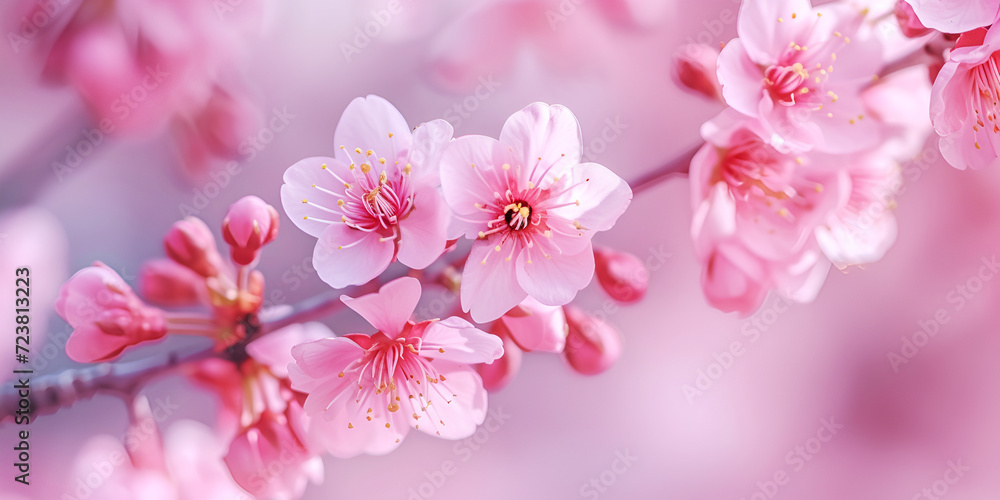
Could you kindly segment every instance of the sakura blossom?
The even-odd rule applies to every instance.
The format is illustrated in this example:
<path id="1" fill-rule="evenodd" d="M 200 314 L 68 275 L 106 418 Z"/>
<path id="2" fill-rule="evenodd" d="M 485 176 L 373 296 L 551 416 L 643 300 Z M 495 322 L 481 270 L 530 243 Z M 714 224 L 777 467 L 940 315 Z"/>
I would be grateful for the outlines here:
<path id="1" fill-rule="evenodd" d="M 281 195 L 284 211 L 298 228 L 318 238 L 312 262 L 322 279 L 335 288 L 364 284 L 382 273 L 390 263 L 396 260 L 415 270 L 429 266 L 445 249 L 448 212 L 439 192 L 438 164 L 442 149 L 452 138 L 451 124 L 440 119 L 418 126 L 413 132 L 398 111 L 385 99 L 373 95 L 351 101 L 341 118 L 333 138 L 338 147 L 334 157 L 314 157 L 299 161 L 285 172 Z"/>
<path id="2" fill-rule="evenodd" d="M 463 308 L 477 321 L 488 321 L 499 317 L 529 296 L 546 305 L 556 306 L 568 303 L 593 277 L 594 261 L 591 239 L 596 232 L 609 230 L 633 198 L 629 186 L 609 169 L 597 163 L 581 163 L 581 131 L 575 116 L 564 106 L 535 103 L 510 117 L 504 126 L 499 140 L 483 136 L 463 136 L 448 145 L 441 159 L 441 178 L 444 197 L 455 216 L 449 233 L 475 240 L 462 276 L 461 299 Z"/>
<path id="3" fill-rule="evenodd" d="M 479 376 L 468 363 L 489 363 L 504 354 L 500 339 L 477 329 L 471 324 L 457 317 L 415 323 L 410 319 L 421 293 L 419 280 L 403 277 L 386 284 L 377 293 L 355 298 L 342 296 L 343 302 L 379 330 L 373 335 L 353 334 L 301 344 L 291 350 L 296 362 L 288 366 L 293 389 L 309 394 L 303 407 L 314 422 L 310 435 L 334 456 L 348 457 L 360 454 L 385 454 L 396 448 L 411 428 L 446 439 L 460 439 L 470 436 L 486 416 L 486 394 Z"/>

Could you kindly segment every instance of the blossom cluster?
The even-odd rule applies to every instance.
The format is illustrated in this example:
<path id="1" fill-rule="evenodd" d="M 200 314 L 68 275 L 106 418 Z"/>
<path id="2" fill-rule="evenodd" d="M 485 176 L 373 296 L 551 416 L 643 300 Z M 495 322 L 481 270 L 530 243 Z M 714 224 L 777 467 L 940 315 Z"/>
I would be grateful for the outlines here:
<path id="1" fill-rule="evenodd" d="M 692 238 L 703 268 L 702 283 L 707 300 L 720 310 L 752 314 L 772 289 L 799 303 L 815 299 L 832 266 L 843 269 L 880 260 L 894 243 L 897 227 L 893 211 L 902 181 L 900 164 L 921 153 L 922 142 L 930 128 L 926 109 L 934 109 L 926 64 L 909 64 L 913 54 L 921 55 L 931 35 L 911 32 L 904 10 L 885 2 L 840 1 L 812 7 L 808 0 L 746 0 L 741 6 L 737 26 L 738 36 L 720 50 L 700 45 L 686 47 L 677 59 L 676 71 L 680 84 L 727 107 L 701 127 L 705 144 L 691 161 L 690 180 L 693 207 Z M 909 40 L 903 33 L 926 38 Z"/>

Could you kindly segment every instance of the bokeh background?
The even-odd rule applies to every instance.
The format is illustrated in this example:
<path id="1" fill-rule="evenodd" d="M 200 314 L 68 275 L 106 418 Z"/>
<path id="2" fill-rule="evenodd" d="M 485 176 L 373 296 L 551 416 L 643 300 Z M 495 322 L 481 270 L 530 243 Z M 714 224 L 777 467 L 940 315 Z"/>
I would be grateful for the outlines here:
<path id="1" fill-rule="evenodd" d="M 956 465 L 968 468 L 946 492 L 946 499 L 1000 499 L 1000 279 L 975 282 L 1000 249 L 1000 171 L 960 172 L 941 162 L 931 138 L 920 159 L 905 170 L 906 188 L 898 197 L 899 240 L 882 262 L 832 274 L 814 304 L 787 306 L 774 295 L 749 319 L 721 313 L 705 304 L 689 239 L 692 210 L 686 179 L 673 179 L 638 196 L 615 228 L 594 240 L 634 253 L 649 264 L 651 287 L 643 303 L 619 307 L 594 285 L 582 292 L 577 304 L 616 325 L 625 338 L 625 352 L 612 370 L 593 378 L 575 374 L 556 356 L 528 355 L 517 379 L 489 399 L 503 423 L 458 444 L 413 433 L 392 455 L 341 460 L 327 457 L 325 483 L 308 488 L 305 499 L 410 499 L 432 493 L 433 499 L 590 498 L 623 499 L 920 499 Z M 392 101 L 412 125 L 437 118 L 449 119 L 459 134 L 497 135 L 507 116 L 535 100 L 568 105 L 580 119 L 588 155 L 630 181 L 699 144 L 699 125 L 722 107 L 681 91 L 671 78 L 671 59 L 681 44 L 693 41 L 719 43 L 735 37 L 736 0 L 532 1 L 493 28 L 475 14 L 484 1 L 403 0 L 379 34 L 348 58 L 343 50 L 388 4 L 375 0 L 323 2 L 286 0 L 269 7 L 262 36 L 246 41 L 249 57 L 240 69 L 249 94 L 267 121 L 277 109 L 292 118 L 252 159 L 241 158 L 238 175 L 192 176 L 183 174 L 175 144 L 166 133 L 108 138 L 68 174 L 58 179 L 49 166 L 88 123 L 85 106 L 71 87 L 41 84 L 30 53 L 0 48 L 0 174 L 4 180 L 26 163 L 43 172 L 44 189 L 27 205 L 11 206 L 26 185 L 6 180 L 0 186 L 3 269 L 28 261 L 34 267 L 36 303 L 51 298 L 67 275 L 99 258 L 133 284 L 142 261 L 162 255 L 161 237 L 187 204 L 215 228 L 231 202 L 251 193 L 278 207 L 282 172 L 301 157 L 333 154 L 333 131 L 350 99 L 374 92 Z M 4 495 L 53 500 L 73 490 L 72 462 L 80 446 L 94 434 L 124 435 L 128 420 L 121 399 L 100 396 L 32 423 L 32 486 L 28 490 L 11 482 L 14 426 L 0 424 Z M 295 229 L 283 214 L 282 230 L 261 261 L 273 304 L 291 303 L 328 289 L 314 273 L 291 280 L 289 271 L 309 263 L 314 239 Z M 180 406 L 161 427 L 187 417 L 211 423 L 215 402 L 180 379 L 163 379 L 147 388 L 150 399 L 169 398 Z M 889 358 L 943 308 L 949 319 L 910 360 L 894 367 Z M 67 325 L 50 312 L 47 342 L 59 348 Z M 46 373 L 75 366 L 61 353 L 46 364 Z M 357 322 L 333 317 L 326 322 L 339 334 Z M 456 473 L 432 485 L 446 460 L 455 463 Z M 725 355 L 737 341 L 739 355 Z"/>

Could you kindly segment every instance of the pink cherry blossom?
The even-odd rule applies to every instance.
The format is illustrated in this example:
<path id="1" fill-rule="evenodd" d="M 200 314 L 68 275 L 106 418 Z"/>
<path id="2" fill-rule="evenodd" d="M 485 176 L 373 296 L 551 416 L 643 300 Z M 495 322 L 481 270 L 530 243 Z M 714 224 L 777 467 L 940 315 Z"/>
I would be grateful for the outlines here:
<path id="1" fill-rule="evenodd" d="M 824 152 L 843 153 L 867 149 L 877 144 L 880 138 L 880 130 L 876 122 L 864 119 L 867 111 L 858 97 L 861 88 L 871 82 L 882 65 L 880 44 L 874 37 L 859 35 L 858 30 L 864 20 L 864 13 L 844 4 L 829 4 L 819 8 L 812 8 L 807 0 L 747 0 L 741 6 L 738 23 L 739 37 L 726 45 L 719 57 L 719 76 L 725 101 L 735 110 L 766 123 L 769 141 L 783 151 L 816 149 Z"/>
<path id="2" fill-rule="evenodd" d="M 207 278 L 219 275 L 225 266 L 217 248 L 214 236 L 206 224 L 196 217 L 188 217 L 173 224 L 164 239 L 164 247 L 168 256 L 178 263 Z"/>
<path id="3" fill-rule="evenodd" d="M 994 0 L 906 0 L 921 23 L 925 26 L 946 33 L 961 33 L 993 24 L 997 18 L 1000 7 L 1000 1 Z"/>
<path id="4" fill-rule="evenodd" d="M 509 117 L 498 140 L 483 136 L 466 136 L 457 139 L 448 146 L 443 155 L 441 176 L 444 196 L 454 215 L 450 234 L 475 239 L 462 277 L 461 294 L 462 307 L 479 323 L 496 319 L 529 296 L 546 305 L 554 306 L 566 304 L 592 279 L 595 264 L 590 240 L 596 232 L 609 230 L 631 202 L 632 194 L 628 184 L 604 166 L 594 163 L 581 163 L 581 129 L 573 113 L 563 106 L 536 103 Z"/>
<path id="5" fill-rule="evenodd" d="M 216 84 L 212 90 L 204 107 L 178 112 L 172 123 L 171 130 L 188 175 L 194 177 L 207 173 L 221 160 L 237 161 L 245 159 L 245 151 L 240 150 L 241 145 L 245 145 L 246 138 L 259 133 L 261 120 L 260 112 L 252 101 L 237 91 L 224 89 Z"/>
<path id="6" fill-rule="evenodd" d="M 703 134 L 708 141 L 691 162 L 691 185 L 695 214 L 692 224 L 696 253 L 703 266 L 702 286 L 709 303 L 722 310 L 748 313 L 757 308 L 770 289 L 775 288 L 794 300 L 806 302 L 814 298 L 824 280 L 830 265 L 815 241 L 814 230 L 847 203 L 851 181 L 845 171 L 823 164 L 823 160 L 835 162 L 840 159 L 801 155 L 783 154 L 763 140 L 759 123 L 752 120 L 735 117 L 736 113 L 728 111 L 703 127 Z"/>
<path id="7" fill-rule="evenodd" d="M 569 327 L 569 334 L 564 355 L 566 360 L 576 372 L 586 375 L 594 375 L 602 373 L 610 368 L 620 357 L 622 350 L 622 336 L 611 324 L 588 314 L 573 306 L 566 306 L 565 312 Z"/>
<path id="8" fill-rule="evenodd" d="M 1000 77 L 997 73 L 1000 47 L 1000 29 L 995 26 L 990 29 L 981 28 L 962 34 L 933 84 L 930 110 L 932 122 L 940 140 L 940 149 L 947 162 L 954 167 L 963 170 L 967 168 L 978 169 L 1000 165 L 1000 128 L 998 124 L 1000 109 Z"/>
<path id="9" fill-rule="evenodd" d="M 379 275 L 394 259 L 413 269 L 421 269 L 432 263 L 445 250 L 448 212 L 438 191 L 439 180 L 438 165 L 442 147 L 452 138 L 452 126 L 441 119 L 420 125 L 413 132 L 398 111 L 385 99 L 372 95 L 365 98 L 356 98 L 345 110 L 334 136 L 338 149 L 334 158 L 316 157 L 299 161 L 285 172 L 281 195 L 284 210 L 299 228 L 318 239 L 313 256 L 313 264 L 321 278 L 334 288 L 364 284 Z"/>
<path id="10" fill-rule="evenodd" d="M 99 261 L 91 266 L 78 271 L 63 285 L 55 306 L 57 312 L 75 329 L 66 343 L 66 354 L 76 362 L 97 362 L 115 358 L 126 348 L 143 342 L 162 338 L 167 332 L 165 317 L 163 311 L 145 305 L 114 270 Z"/>
<path id="11" fill-rule="evenodd" d="M 341 297 L 345 304 L 368 320 L 379 331 L 373 335 L 354 334 L 302 344 L 291 349 L 296 362 L 288 367 L 292 388 L 308 394 L 304 407 L 311 420 L 310 435 L 336 457 L 350 457 L 361 453 L 384 454 L 396 448 L 411 427 L 426 433 L 448 439 L 461 439 L 473 434 L 486 415 L 487 396 L 479 376 L 469 363 L 491 363 L 503 354 L 501 339 L 477 329 L 458 317 L 416 323 L 409 321 L 421 294 L 420 282 L 405 276 L 384 285 L 379 292 L 357 298 Z"/>
<path id="12" fill-rule="evenodd" d="M 250 265 L 259 257 L 260 249 L 276 238 L 279 226 L 279 217 L 276 210 L 258 197 L 250 195 L 243 198 L 232 204 L 223 221 L 223 236 L 225 240 L 231 247 L 231 254 L 233 261 L 240 265 Z"/>
<path id="13" fill-rule="evenodd" d="M 614 300 L 624 303 L 635 303 L 644 297 L 649 285 L 649 274 L 642 260 L 630 253 L 617 251 L 610 248 L 598 247 L 595 251 L 596 275 L 601 286 Z"/>

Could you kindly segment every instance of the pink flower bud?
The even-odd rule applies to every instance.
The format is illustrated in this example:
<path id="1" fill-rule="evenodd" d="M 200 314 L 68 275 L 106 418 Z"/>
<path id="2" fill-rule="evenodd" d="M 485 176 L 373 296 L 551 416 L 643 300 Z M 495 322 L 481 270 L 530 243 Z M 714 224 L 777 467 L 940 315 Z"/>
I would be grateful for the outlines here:
<path id="1" fill-rule="evenodd" d="M 173 224 L 164 240 L 165 251 L 169 257 L 178 263 L 205 277 L 217 276 L 224 266 L 222 258 L 217 249 L 214 237 L 206 224 L 196 217 L 188 217 Z"/>
<path id="2" fill-rule="evenodd" d="M 141 296 L 147 300 L 158 305 L 181 307 L 207 302 L 207 295 L 205 279 L 188 268 L 168 259 L 156 259 L 145 263 L 139 273 L 139 288 Z"/>
<path id="3" fill-rule="evenodd" d="M 80 270 L 63 285 L 55 305 L 57 313 L 75 329 L 66 343 L 66 352 L 71 359 L 80 362 L 99 362 L 117 357 L 125 348 L 142 342 L 162 338 L 167 333 L 164 311 L 144 305 L 117 273 L 102 263 L 97 262 L 92 266 Z"/>
<path id="4" fill-rule="evenodd" d="M 904 36 L 911 38 L 918 38 L 934 31 L 924 26 L 918 18 L 912 7 L 906 0 L 898 0 L 895 9 L 895 15 Z"/>
<path id="5" fill-rule="evenodd" d="M 649 274 L 642 261 L 634 255 L 605 248 L 595 248 L 595 273 L 601 286 L 614 300 L 624 303 L 636 302 L 644 297 L 649 285 Z"/>
<path id="6" fill-rule="evenodd" d="M 717 65 L 719 50 L 707 45 L 699 44 L 685 44 L 680 47 L 674 57 L 674 78 L 683 87 L 712 100 L 721 100 L 721 88 L 717 75 Z"/>
<path id="7" fill-rule="evenodd" d="M 310 479 L 314 482 L 321 482 L 323 475 L 322 460 L 307 448 L 299 438 L 302 433 L 305 415 L 297 403 L 291 402 L 285 412 L 277 415 L 267 411 L 262 414 L 260 419 L 233 439 L 224 460 L 237 484 L 258 498 L 297 498 L 302 495 Z"/>
<path id="8" fill-rule="evenodd" d="M 565 313 L 569 326 L 569 333 L 564 354 L 571 367 L 579 373 L 586 375 L 594 375 L 604 372 L 614 364 L 620 356 L 622 348 L 620 334 L 614 327 L 603 321 L 587 314 L 572 306 L 565 306 Z"/>
<path id="9" fill-rule="evenodd" d="M 223 220 L 223 236 L 225 240 L 231 247 L 232 260 L 241 265 L 249 265 L 256 260 L 262 247 L 275 239 L 279 225 L 279 217 L 275 209 L 256 196 L 251 195 L 240 199 L 232 205 Z"/>
<path id="10" fill-rule="evenodd" d="M 491 392 L 502 390 L 516 376 L 520 368 L 523 356 L 523 352 L 511 338 L 506 326 L 500 321 L 496 321 L 490 332 L 503 340 L 503 355 L 491 364 L 476 364 L 476 370 L 482 379 L 484 388 Z"/>

